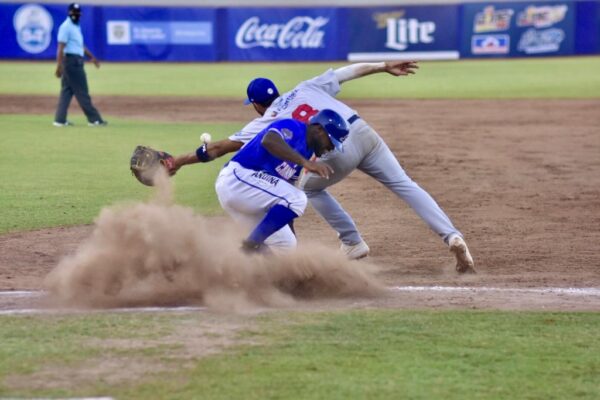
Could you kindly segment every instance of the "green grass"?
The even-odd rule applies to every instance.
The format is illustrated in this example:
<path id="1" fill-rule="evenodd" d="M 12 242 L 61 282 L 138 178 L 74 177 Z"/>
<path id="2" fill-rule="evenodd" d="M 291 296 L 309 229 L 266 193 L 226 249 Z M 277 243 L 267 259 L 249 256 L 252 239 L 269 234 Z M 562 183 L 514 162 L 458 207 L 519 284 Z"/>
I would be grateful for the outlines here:
<path id="1" fill-rule="evenodd" d="M 221 399 L 366 399 L 408 398 L 413 399 L 505 399 L 509 398 L 550 399 L 578 398 L 595 399 L 600 389 L 600 361 L 597 356 L 600 349 L 600 315 L 596 313 L 425 312 L 384 310 L 341 313 L 303 314 L 273 313 L 256 318 L 256 325 L 241 336 L 261 344 L 239 345 L 220 354 L 198 360 L 188 367 L 176 367 L 161 377 L 117 385 L 97 384 L 91 387 L 73 382 L 66 384 L 70 388 L 12 391 L 6 385 L 0 391 L 0 395 L 36 396 L 57 396 L 110 395 L 122 399 L 177 399 L 198 398 Z M 8 317 L 0 327 L 0 382 L 15 370 L 8 360 L 19 360 L 16 373 L 26 376 L 44 367 L 70 365 L 74 368 L 83 360 L 92 360 L 99 355 L 98 342 L 89 342 L 90 337 L 155 338 L 173 331 L 183 324 L 202 324 L 202 315 L 175 316 L 108 315 L 60 317 Z M 127 355 L 145 357 L 150 364 L 169 357 L 169 348 L 150 346 L 129 350 Z M 109 344 L 104 346 L 104 357 L 115 352 Z"/>
<path id="2" fill-rule="evenodd" d="M 116 339 L 156 340 L 172 331 L 170 326 L 176 318 L 163 315 L 139 314 L 104 314 L 100 315 L 85 315 L 61 317 L 57 316 L 27 317 L 2 317 L 0 328 L 0 397 L 7 394 L 18 395 L 18 390 L 9 390 L 6 385 L 6 378 L 17 376 L 27 376 L 47 368 L 57 367 L 76 370 L 87 361 L 121 355 L 124 350 L 109 346 L 100 346 L 103 340 Z M 147 348 L 132 352 L 134 356 L 143 357 L 148 354 L 161 355 L 169 349 L 158 345 L 149 353 Z M 67 396 L 72 389 L 60 387 L 51 391 L 54 396 Z M 37 391 L 32 388 L 28 393 L 33 393 Z"/>
<path id="3" fill-rule="evenodd" d="M 136 144 L 145 144 L 177 154 L 194 151 L 199 142 L 199 133 L 205 131 L 213 132 L 215 139 L 223 138 L 241 127 L 235 124 L 209 123 L 199 125 L 195 124 L 143 122 L 111 118 L 111 126 L 98 128 L 88 127 L 83 116 L 73 119 L 77 126 L 65 128 L 52 127 L 52 116 L 14 115 L 0 115 L 0 128 L 3 154 L 0 163 L 0 174 L 4 177 L 0 181 L 0 233 L 17 230 L 25 230 L 53 226 L 91 223 L 102 207 L 118 202 L 147 199 L 153 192 L 135 181 L 129 170 L 129 159 Z M 214 182 L 219 169 L 226 162 L 225 158 L 213 163 L 183 167 L 174 179 L 176 187 L 176 199 L 178 203 L 194 207 L 199 212 L 210 215 L 221 211 L 214 192 Z"/>
<path id="4" fill-rule="evenodd" d="M 385 74 L 374 75 L 344 84 L 340 97 L 345 98 L 591 98 L 600 97 L 600 57 L 574 58 L 551 58 L 537 59 L 456 61 L 446 62 L 423 62 L 417 75 L 395 81 Z M 257 76 L 267 76 L 274 80 L 282 91 L 289 90 L 299 82 L 321 74 L 326 68 L 340 66 L 346 63 L 249 63 L 245 64 L 227 63 L 199 64 L 130 64 L 106 63 L 98 70 L 91 65 L 87 66 L 92 95 L 186 96 L 243 98 L 248 81 Z M 12 78 L 0 80 L 0 94 L 33 94 L 58 95 L 59 81 L 53 76 L 54 64 L 47 62 L 42 63 L 0 62 L 0 75 Z"/>

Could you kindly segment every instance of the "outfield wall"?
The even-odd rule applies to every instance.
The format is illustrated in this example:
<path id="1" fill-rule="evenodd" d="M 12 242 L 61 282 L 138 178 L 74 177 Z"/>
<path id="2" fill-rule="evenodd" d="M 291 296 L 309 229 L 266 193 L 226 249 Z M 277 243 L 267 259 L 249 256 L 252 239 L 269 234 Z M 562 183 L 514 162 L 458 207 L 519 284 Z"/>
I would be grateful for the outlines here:
<path id="1" fill-rule="evenodd" d="M 112 61 L 309 61 L 344 60 L 358 61 L 392 59 L 440 59 L 559 56 L 600 53 L 600 0 L 588 1 L 504 2 L 363 7 L 186 7 L 120 6 L 93 5 L 83 6 L 82 27 L 86 43 L 100 59 Z M 54 59 L 56 51 L 56 32 L 66 16 L 65 4 L 0 3 L 0 34 L 3 39 L 0 54 L 1 59 Z"/>

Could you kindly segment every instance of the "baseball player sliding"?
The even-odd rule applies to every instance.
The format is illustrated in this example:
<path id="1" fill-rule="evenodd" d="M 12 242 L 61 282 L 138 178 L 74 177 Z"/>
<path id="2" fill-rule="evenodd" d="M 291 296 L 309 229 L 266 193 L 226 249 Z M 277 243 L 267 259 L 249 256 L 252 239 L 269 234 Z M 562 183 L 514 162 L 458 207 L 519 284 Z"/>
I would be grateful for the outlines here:
<path id="1" fill-rule="evenodd" d="M 308 160 L 314 155 L 320 156 L 333 150 L 334 146 L 339 148 L 349 133 L 345 120 L 332 110 L 322 110 L 311 118 L 308 125 L 293 119 L 283 119 L 272 123 L 256 135 L 222 169 L 216 181 L 215 187 L 221 206 L 239 223 L 255 227 L 243 243 L 243 249 L 250 252 L 261 251 L 266 244 L 270 248 L 285 248 L 296 247 L 296 238 L 289 225 L 296 218 L 303 214 L 307 204 L 306 194 L 289 182 L 297 179 L 302 168 L 326 179 L 334 172 L 327 164 Z"/>
<path id="2" fill-rule="evenodd" d="M 391 151 L 376 131 L 360 118 L 357 112 L 335 98 L 344 82 L 376 73 L 386 72 L 394 76 L 406 76 L 414 73 L 418 67 L 416 61 L 401 62 L 359 63 L 328 70 L 316 77 L 302 82 L 290 91 L 280 95 L 273 82 L 265 78 L 254 79 L 248 86 L 246 104 L 252 104 L 260 116 L 249 123 L 241 130 L 225 140 L 203 145 L 194 153 L 176 157 L 170 173 L 175 173 L 182 165 L 210 161 L 227 153 L 236 151 L 251 140 L 271 123 L 282 118 L 292 118 L 306 123 L 322 109 L 332 109 L 348 122 L 350 132 L 343 148 L 318 155 L 318 162 L 330 166 L 334 172 L 326 178 L 309 170 L 299 180 L 298 187 L 304 191 L 315 210 L 336 230 L 341 241 L 341 250 L 351 259 L 363 258 L 369 254 L 369 247 L 361 236 L 353 220 L 334 197 L 329 194 L 326 189 L 346 177 L 355 169 L 359 169 L 383 184 L 400 198 L 407 202 L 432 230 L 442 238 L 456 258 L 456 270 L 460 273 L 475 272 L 473 259 L 463 237 L 433 198 L 407 175 Z"/>

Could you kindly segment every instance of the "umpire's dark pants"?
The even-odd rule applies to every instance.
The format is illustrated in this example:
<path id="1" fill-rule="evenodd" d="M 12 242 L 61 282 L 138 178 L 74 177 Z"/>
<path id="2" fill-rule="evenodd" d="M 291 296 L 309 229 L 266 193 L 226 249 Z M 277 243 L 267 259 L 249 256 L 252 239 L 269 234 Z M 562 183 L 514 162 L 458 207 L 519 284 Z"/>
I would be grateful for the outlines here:
<path id="1" fill-rule="evenodd" d="M 63 59 L 63 72 L 61 82 L 61 90 L 58 105 L 55 116 L 55 122 L 64 123 L 67 117 L 67 113 L 71 100 L 74 95 L 85 114 L 89 122 L 103 121 L 97 109 L 93 106 L 91 98 L 88 92 L 88 87 L 86 74 L 84 70 L 84 61 L 83 57 L 77 55 L 67 54 Z"/>

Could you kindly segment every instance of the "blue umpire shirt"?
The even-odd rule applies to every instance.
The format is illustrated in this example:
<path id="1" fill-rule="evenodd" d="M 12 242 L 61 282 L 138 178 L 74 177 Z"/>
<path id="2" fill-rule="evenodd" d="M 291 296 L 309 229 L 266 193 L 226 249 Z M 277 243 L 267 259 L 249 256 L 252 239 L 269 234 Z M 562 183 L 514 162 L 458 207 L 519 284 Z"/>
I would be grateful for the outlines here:
<path id="1" fill-rule="evenodd" d="M 80 25 L 73 23 L 71 19 L 68 16 L 65 21 L 61 24 L 58 31 L 57 38 L 58 42 L 65 43 L 66 45 L 64 50 L 64 54 L 73 54 L 78 55 L 82 57 L 84 56 L 84 48 L 83 37 Z"/>
<path id="2" fill-rule="evenodd" d="M 306 133 L 307 125 L 299 121 L 292 119 L 284 119 L 272 123 L 258 134 L 240 150 L 236 154 L 231 160 L 238 163 L 245 168 L 265 172 L 273 176 L 279 177 L 287 181 L 297 178 L 303 167 L 277 158 L 270 154 L 261 144 L 262 138 L 269 132 L 274 132 L 280 135 L 289 146 L 308 160 L 312 156 L 313 151 L 307 148 Z"/>

